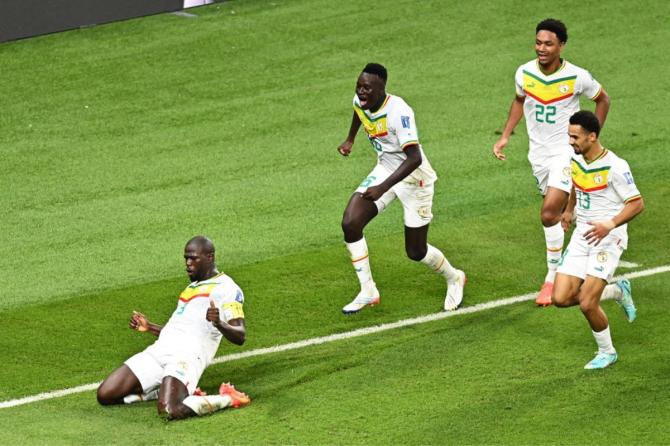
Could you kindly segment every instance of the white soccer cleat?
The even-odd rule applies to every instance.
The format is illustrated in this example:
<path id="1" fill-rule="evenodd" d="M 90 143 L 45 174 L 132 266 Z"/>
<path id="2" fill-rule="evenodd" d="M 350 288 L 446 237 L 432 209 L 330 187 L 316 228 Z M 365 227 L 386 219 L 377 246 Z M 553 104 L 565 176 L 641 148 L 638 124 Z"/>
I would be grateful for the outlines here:
<path id="1" fill-rule="evenodd" d="M 353 314 L 358 312 L 362 309 L 367 305 L 372 306 L 376 305 L 380 303 L 380 296 L 378 291 L 375 286 L 371 291 L 361 291 L 352 302 L 348 304 L 341 309 L 344 314 Z"/>
<path id="2" fill-rule="evenodd" d="M 463 295 L 464 287 L 467 281 L 467 278 L 464 272 L 460 270 L 457 270 L 458 278 L 456 281 L 449 283 L 448 281 L 448 287 L 446 297 L 444 303 L 444 310 L 449 311 L 453 311 L 457 309 L 461 304 L 463 299 Z"/>

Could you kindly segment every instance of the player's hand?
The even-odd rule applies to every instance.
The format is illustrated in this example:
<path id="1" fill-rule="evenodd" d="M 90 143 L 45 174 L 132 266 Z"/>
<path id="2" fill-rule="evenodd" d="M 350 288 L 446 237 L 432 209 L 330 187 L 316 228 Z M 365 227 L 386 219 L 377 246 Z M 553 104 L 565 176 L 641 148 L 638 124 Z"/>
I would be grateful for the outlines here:
<path id="1" fill-rule="evenodd" d="M 129 327 L 140 332 L 144 332 L 148 331 L 149 327 L 149 323 L 145 315 L 134 310 L 129 323 Z"/>
<path id="2" fill-rule="evenodd" d="M 375 201 L 379 199 L 388 189 L 381 185 L 374 186 L 368 187 L 366 191 L 361 194 L 363 198 L 371 201 Z"/>
<path id="3" fill-rule="evenodd" d="M 352 142 L 347 140 L 340 145 L 337 150 L 343 156 L 348 156 L 351 152 L 353 144 Z"/>
<path id="4" fill-rule="evenodd" d="M 495 157 L 499 160 L 506 160 L 506 155 L 504 155 L 503 150 L 505 146 L 506 146 L 508 142 L 508 138 L 504 137 L 501 137 L 493 146 L 493 153 Z"/>
<path id="5" fill-rule="evenodd" d="M 213 299 L 210 299 L 210 305 L 208 309 L 207 310 L 206 316 L 206 320 L 215 324 L 215 325 L 220 322 L 220 313 Z"/>
<path id="6" fill-rule="evenodd" d="M 561 216 L 561 224 L 564 231 L 564 233 L 568 231 L 572 223 L 573 216 L 573 212 L 569 211 L 564 211 Z"/>
<path id="7" fill-rule="evenodd" d="M 615 226 L 614 220 L 604 220 L 602 221 L 596 221 L 588 222 L 591 227 L 584 235 L 585 239 L 587 240 L 588 244 L 592 244 L 597 247 L 602 240 L 602 239 L 606 237 Z"/>

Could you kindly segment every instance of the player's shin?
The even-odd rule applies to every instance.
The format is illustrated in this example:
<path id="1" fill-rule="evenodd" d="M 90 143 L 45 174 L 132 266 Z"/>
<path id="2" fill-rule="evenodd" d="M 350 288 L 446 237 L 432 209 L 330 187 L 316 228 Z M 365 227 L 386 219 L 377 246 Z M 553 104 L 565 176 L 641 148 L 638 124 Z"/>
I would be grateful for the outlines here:
<path id="1" fill-rule="evenodd" d="M 353 266 L 359 280 L 361 287 L 361 291 L 365 292 L 375 290 L 375 284 L 372 278 L 367 245 L 365 238 L 364 237 L 360 240 L 352 243 L 346 243 L 347 249 L 349 250 Z"/>
<path id="2" fill-rule="evenodd" d="M 616 350 L 614 349 L 610 333 L 609 327 L 608 325 L 605 329 L 599 332 L 593 331 L 592 332 L 598 346 L 598 352 L 608 354 L 615 354 Z"/>
<path id="3" fill-rule="evenodd" d="M 448 282 L 452 283 L 459 279 L 458 272 L 449 262 L 441 251 L 428 243 L 426 256 L 420 261 L 437 273 L 443 275 Z"/>
<path id="4" fill-rule="evenodd" d="M 199 416 L 206 415 L 225 408 L 232 404 L 232 398 L 227 395 L 219 395 L 197 396 L 192 395 L 184 399 L 183 403 Z"/>
<path id="5" fill-rule="evenodd" d="M 158 397 L 159 388 L 154 389 L 154 390 L 140 394 L 131 394 L 126 396 L 123 400 L 124 404 L 130 404 L 143 401 L 147 401 L 156 400 Z"/>
<path id="6" fill-rule="evenodd" d="M 550 227 L 543 227 L 544 231 L 546 246 L 546 254 L 548 271 L 545 278 L 545 282 L 553 283 L 555 278 L 557 268 L 561 257 L 564 240 L 564 232 L 560 222 L 555 225 Z"/>

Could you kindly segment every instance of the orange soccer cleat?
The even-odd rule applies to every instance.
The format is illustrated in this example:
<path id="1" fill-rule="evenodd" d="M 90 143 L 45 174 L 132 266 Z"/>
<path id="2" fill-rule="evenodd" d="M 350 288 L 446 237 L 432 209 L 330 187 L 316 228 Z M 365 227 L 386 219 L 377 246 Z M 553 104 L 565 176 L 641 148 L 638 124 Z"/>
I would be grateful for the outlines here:
<path id="1" fill-rule="evenodd" d="M 228 383 L 222 383 L 219 389 L 219 395 L 226 395 L 230 397 L 232 401 L 231 403 L 232 407 L 237 408 L 248 405 L 251 401 L 248 395 L 242 392 L 236 390 L 232 384 Z"/>
<path id="2" fill-rule="evenodd" d="M 548 306 L 552 304 L 551 296 L 553 289 L 553 283 L 549 282 L 545 282 L 542 287 L 535 301 L 537 305 L 542 306 Z"/>

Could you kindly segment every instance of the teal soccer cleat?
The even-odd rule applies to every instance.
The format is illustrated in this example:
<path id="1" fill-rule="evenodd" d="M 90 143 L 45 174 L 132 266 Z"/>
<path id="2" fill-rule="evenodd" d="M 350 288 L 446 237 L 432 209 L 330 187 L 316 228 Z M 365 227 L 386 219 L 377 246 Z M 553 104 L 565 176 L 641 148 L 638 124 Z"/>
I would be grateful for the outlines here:
<path id="1" fill-rule="evenodd" d="M 623 296 L 621 300 L 617 300 L 618 305 L 622 307 L 626 315 L 627 320 L 632 323 L 636 318 L 636 313 L 637 311 L 632 298 L 632 293 L 630 281 L 626 279 L 621 279 L 616 282 L 616 284 L 622 291 Z"/>
<path id="2" fill-rule="evenodd" d="M 617 354 L 597 353 L 595 358 L 585 365 L 583 369 L 603 369 L 616 362 L 618 358 Z"/>

